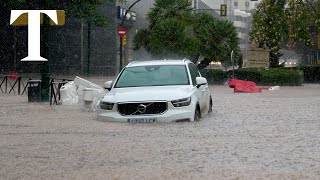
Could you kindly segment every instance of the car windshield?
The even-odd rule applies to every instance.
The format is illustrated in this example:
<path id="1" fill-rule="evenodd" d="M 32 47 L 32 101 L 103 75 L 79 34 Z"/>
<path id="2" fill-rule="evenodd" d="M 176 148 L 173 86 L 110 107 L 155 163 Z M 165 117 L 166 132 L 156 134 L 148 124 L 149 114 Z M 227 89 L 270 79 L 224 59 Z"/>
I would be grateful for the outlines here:
<path id="1" fill-rule="evenodd" d="M 188 85 L 189 83 L 186 67 L 183 65 L 149 65 L 151 66 L 128 67 L 123 71 L 117 82 L 115 86 L 117 88 L 129 87 L 152 86 L 156 86 L 179 85 Z"/>

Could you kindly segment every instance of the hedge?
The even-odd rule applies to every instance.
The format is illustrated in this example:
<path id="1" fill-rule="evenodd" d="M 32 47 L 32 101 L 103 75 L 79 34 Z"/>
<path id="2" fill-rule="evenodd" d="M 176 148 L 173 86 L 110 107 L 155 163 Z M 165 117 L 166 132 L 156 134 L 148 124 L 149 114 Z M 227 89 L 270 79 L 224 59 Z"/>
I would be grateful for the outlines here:
<path id="1" fill-rule="evenodd" d="M 262 74 L 261 72 L 265 70 L 266 69 L 256 68 L 240 68 L 242 69 L 237 69 L 234 71 L 234 75 L 236 79 L 238 79 L 248 81 L 252 81 L 258 83 L 256 82 L 261 82 Z M 232 70 L 231 70 L 227 72 L 229 79 L 232 78 L 233 72 Z"/>
<path id="2" fill-rule="evenodd" d="M 303 71 L 304 77 L 304 82 L 309 83 L 319 83 L 320 81 L 320 65 L 301 65 L 303 66 L 299 66 L 298 69 L 301 69 L 299 70 Z"/>
<path id="3" fill-rule="evenodd" d="M 242 69 L 238 69 L 234 71 L 234 78 L 242 80 L 251 81 L 255 82 L 259 85 L 265 85 L 272 86 L 276 85 L 297 86 L 302 85 L 303 81 L 303 72 L 299 70 L 289 69 L 275 69 L 253 68 L 244 68 Z M 228 80 L 228 79 L 232 78 L 233 72 L 232 70 L 227 72 L 221 71 L 223 70 L 205 69 L 207 70 L 202 70 L 202 73 L 204 77 L 206 77 L 209 83 L 218 84 L 222 84 Z"/>
<path id="4" fill-rule="evenodd" d="M 265 85 L 279 85 L 298 86 L 302 85 L 303 81 L 303 72 L 298 70 L 294 70 L 276 69 L 269 69 L 271 70 L 262 71 L 262 76 L 260 84 Z"/>
<path id="5" fill-rule="evenodd" d="M 222 84 L 227 81 L 227 73 L 225 73 L 225 72 L 221 70 L 209 69 L 205 69 L 200 71 L 202 75 L 203 76 L 207 78 L 208 82 L 208 83 L 213 84 Z"/>

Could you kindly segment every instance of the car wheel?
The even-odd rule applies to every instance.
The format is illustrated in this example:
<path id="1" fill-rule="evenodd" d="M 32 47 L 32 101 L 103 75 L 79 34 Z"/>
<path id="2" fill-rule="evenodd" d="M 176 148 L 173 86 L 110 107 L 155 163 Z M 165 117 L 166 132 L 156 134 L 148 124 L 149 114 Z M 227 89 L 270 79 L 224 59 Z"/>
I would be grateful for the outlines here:
<path id="1" fill-rule="evenodd" d="M 212 111 L 212 107 L 213 103 L 212 102 L 212 98 L 210 96 L 209 108 L 208 113 L 211 113 Z"/>
<path id="2" fill-rule="evenodd" d="M 194 121 L 196 122 L 200 121 L 201 116 L 200 112 L 198 108 L 195 109 Z"/>

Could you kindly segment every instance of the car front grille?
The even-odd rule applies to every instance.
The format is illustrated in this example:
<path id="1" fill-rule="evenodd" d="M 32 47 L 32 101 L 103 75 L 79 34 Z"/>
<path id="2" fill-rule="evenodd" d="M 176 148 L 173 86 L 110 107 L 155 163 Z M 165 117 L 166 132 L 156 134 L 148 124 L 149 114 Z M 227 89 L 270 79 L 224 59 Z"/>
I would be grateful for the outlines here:
<path id="1" fill-rule="evenodd" d="M 167 102 L 142 102 L 136 103 L 118 103 L 118 111 L 122 116 L 133 115 L 145 115 L 160 114 L 164 113 L 167 109 Z"/>

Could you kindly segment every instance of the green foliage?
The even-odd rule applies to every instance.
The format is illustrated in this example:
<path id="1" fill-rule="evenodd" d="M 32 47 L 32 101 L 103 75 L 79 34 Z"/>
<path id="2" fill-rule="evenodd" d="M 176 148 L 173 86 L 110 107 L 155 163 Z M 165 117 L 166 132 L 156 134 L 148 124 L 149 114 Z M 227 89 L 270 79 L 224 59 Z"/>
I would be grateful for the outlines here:
<path id="1" fill-rule="evenodd" d="M 315 52 L 317 49 L 317 36 L 320 29 L 320 1 L 310 0 L 262 0 L 253 14 L 252 32 L 250 34 L 251 39 L 258 43 L 260 47 L 267 46 L 270 50 L 270 66 L 275 68 L 278 64 L 278 60 L 281 55 L 280 52 L 281 45 L 285 44 L 288 48 L 293 49 L 299 53 L 303 53 L 307 49 L 313 48 Z"/>
<path id="2" fill-rule="evenodd" d="M 207 78 L 208 82 L 211 84 L 224 84 L 222 83 L 226 82 L 227 78 L 227 73 L 224 72 L 226 71 L 211 69 L 205 69 L 201 70 L 201 72 L 202 76 Z"/>
<path id="3" fill-rule="evenodd" d="M 167 0 L 157 0 L 153 9 L 149 12 L 148 16 L 150 23 L 149 29 L 142 29 L 138 31 L 134 38 L 133 43 L 135 50 L 139 49 L 143 47 L 155 57 L 160 58 L 182 58 L 189 57 L 196 51 L 191 47 L 197 44 L 196 38 L 195 40 L 192 35 L 192 30 L 189 25 L 191 21 L 192 13 L 191 2 L 188 0 L 179 0 L 175 1 Z"/>
<path id="4" fill-rule="evenodd" d="M 175 18 L 169 18 L 171 19 L 166 19 L 155 24 L 154 28 L 152 28 L 148 37 L 149 39 L 150 53 L 157 57 L 162 58 L 168 57 L 173 58 L 182 58 L 186 55 L 184 49 L 186 49 L 189 44 L 190 40 L 186 34 L 186 27 L 183 22 L 182 22 Z"/>
<path id="5" fill-rule="evenodd" d="M 241 68 L 243 69 L 239 69 L 235 70 L 234 74 L 236 79 L 244 80 L 248 81 L 259 82 L 261 81 L 262 76 L 261 72 L 265 69 L 259 68 Z M 232 78 L 233 70 L 232 72 L 231 70 L 227 72 L 229 78 Z"/>
<path id="6" fill-rule="evenodd" d="M 289 48 L 293 48 L 295 50 L 299 53 L 306 53 L 306 51 L 310 51 L 317 52 L 318 46 L 317 37 L 320 30 L 320 1 L 316 0 L 289 0 L 288 6 L 290 7 L 286 11 L 286 16 L 288 23 L 286 36 L 285 40 Z"/>
<path id="7" fill-rule="evenodd" d="M 288 5 L 290 6 L 287 10 L 286 8 L 286 14 L 288 25 L 287 34 L 286 32 L 287 37 L 286 37 L 288 44 L 288 46 L 293 47 L 295 47 L 297 43 L 301 42 L 306 45 L 310 46 L 312 42 L 311 41 L 310 26 L 312 15 L 308 10 L 307 4 L 304 3 L 303 0 L 290 0 Z"/>
<path id="8" fill-rule="evenodd" d="M 7 14 L 10 14 L 10 10 L 19 9 L 48 9 L 65 10 L 66 16 L 79 18 L 84 19 L 96 25 L 101 26 L 106 25 L 107 21 L 105 16 L 98 11 L 98 9 L 102 4 L 109 3 L 115 3 L 115 0 L 76 0 L 78 1 L 72 0 L 28 0 L 30 1 L 24 0 L 5 0 L 0 2 L 0 9 Z M 0 16 L 0 21 L 9 21 L 7 17 L 3 19 Z M 125 0 L 121 0 L 122 3 Z"/>
<path id="9" fill-rule="evenodd" d="M 302 84 L 303 82 L 303 72 L 299 70 L 293 69 L 273 69 L 253 68 L 246 68 L 242 69 L 239 69 L 235 70 L 235 79 L 243 80 L 248 81 L 252 81 L 258 84 L 258 85 L 273 86 L 277 85 L 286 86 L 298 86 Z M 213 82 L 219 84 L 221 84 L 227 80 L 232 78 L 232 74 L 233 74 L 232 70 L 227 72 L 219 70 L 207 69 L 208 70 L 204 70 L 205 73 L 204 77 L 208 78 L 208 82 Z"/>
<path id="10" fill-rule="evenodd" d="M 239 53 L 240 52 L 239 47 L 239 40 L 237 34 L 236 29 L 233 25 L 232 22 L 228 21 L 220 20 L 207 13 L 202 12 L 195 14 L 194 21 L 194 29 L 195 37 L 200 40 L 199 49 L 200 54 L 205 57 L 209 59 L 214 60 L 225 61 L 230 59 L 230 53 L 233 49 L 235 53 L 235 59 L 238 59 Z"/>
<path id="11" fill-rule="evenodd" d="M 271 70 L 260 71 L 262 72 L 262 76 L 261 81 L 259 84 L 268 85 L 279 85 L 294 86 L 298 86 L 302 84 L 303 82 L 303 72 L 298 70 L 282 69 L 269 69 Z"/>
<path id="12" fill-rule="evenodd" d="M 255 41 L 261 46 L 267 46 L 270 50 L 270 66 L 274 68 L 277 64 L 278 66 L 279 58 L 281 55 L 280 51 L 281 47 L 280 46 L 282 38 L 285 33 L 286 21 L 285 17 L 284 8 L 286 0 L 263 0 L 258 6 L 256 10 L 254 11 L 253 16 L 252 30 L 250 34 L 251 40 Z"/>
<path id="13" fill-rule="evenodd" d="M 136 50 L 137 50 L 144 47 L 145 48 L 148 50 L 149 49 L 148 46 L 148 36 L 149 32 L 148 29 L 140 29 L 136 34 L 133 40 L 133 49 Z"/>
<path id="14" fill-rule="evenodd" d="M 303 70 L 304 77 L 304 81 L 308 83 L 316 83 L 320 82 L 320 65 L 305 65 L 298 67 L 302 72 Z"/>
<path id="15" fill-rule="evenodd" d="M 155 57 L 168 58 L 184 57 L 189 58 L 196 62 L 200 56 L 210 59 L 210 61 L 216 60 L 225 61 L 229 61 L 230 57 L 230 53 L 233 49 L 237 57 L 239 53 L 239 42 L 235 28 L 231 22 L 220 20 L 206 13 L 197 13 L 192 11 L 191 5 L 191 1 L 187 0 L 157 0 L 154 7 L 148 15 L 150 22 L 149 28 L 140 30 L 133 39 L 135 50 L 143 47 Z"/>
<path id="16" fill-rule="evenodd" d="M 156 0 L 154 6 L 148 14 L 148 18 L 150 22 L 151 27 L 163 20 L 170 18 L 176 18 L 181 20 L 182 21 L 189 21 L 190 16 L 192 12 L 192 5 L 191 1 L 187 0 Z"/>

